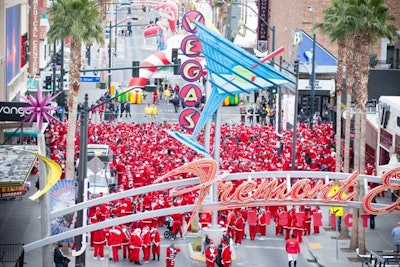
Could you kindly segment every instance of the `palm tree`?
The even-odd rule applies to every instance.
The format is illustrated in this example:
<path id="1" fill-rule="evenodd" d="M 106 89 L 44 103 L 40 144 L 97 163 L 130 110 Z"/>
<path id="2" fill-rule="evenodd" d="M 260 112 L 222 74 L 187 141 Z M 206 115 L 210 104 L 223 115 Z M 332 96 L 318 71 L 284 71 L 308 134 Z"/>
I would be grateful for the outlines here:
<path id="1" fill-rule="evenodd" d="M 384 0 L 349 0 L 349 4 L 347 12 L 349 23 L 353 26 L 354 40 L 357 46 L 357 50 L 355 56 L 355 62 L 357 62 L 358 70 L 355 74 L 356 86 L 356 118 L 360 120 L 355 122 L 358 127 L 355 130 L 359 140 L 359 147 L 354 147 L 354 152 L 359 155 L 357 165 L 361 174 L 364 172 L 365 164 L 365 150 L 366 106 L 368 98 L 369 57 L 372 50 L 371 48 L 378 38 L 385 37 L 391 40 L 395 39 L 397 35 L 396 28 L 393 23 L 394 19 L 390 14 Z M 358 230 L 358 235 L 357 239 L 352 237 L 350 245 L 351 250 L 360 247 L 360 253 L 365 254 L 365 232 L 363 227 L 358 222 L 358 229 L 353 222 L 354 232 Z M 358 186 L 358 196 L 357 200 L 360 201 L 363 194 L 363 186 Z"/>
<path id="2" fill-rule="evenodd" d="M 345 7 L 341 1 L 335 1 L 330 8 L 323 10 L 324 17 L 324 21 L 321 23 L 317 23 L 316 27 L 320 29 L 322 33 L 323 33 L 329 36 L 332 43 L 337 42 L 338 46 L 338 60 L 336 80 L 335 82 L 336 86 L 336 149 L 336 171 L 340 172 L 341 160 L 341 144 L 340 140 L 342 139 L 341 134 L 341 106 L 342 104 L 341 99 L 343 88 L 344 73 L 345 63 L 344 65 L 346 42 L 346 32 L 342 32 L 342 28 L 336 26 L 339 22 L 341 18 L 340 14 L 341 14 L 340 8 Z"/>
<path id="3" fill-rule="evenodd" d="M 348 98 L 353 90 L 353 74 L 355 83 L 356 115 L 356 127 L 355 131 L 356 137 L 359 141 L 354 149 L 355 159 L 355 165 L 360 172 L 364 173 L 365 153 L 365 120 L 366 105 L 368 98 L 368 83 L 369 67 L 368 60 L 372 44 L 380 37 L 386 37 L 393 40 L 396 35 L 396 29 L 393 24 L 388 23 L 394 20 L 390 15 L 388 9 L 385 5 L 384 0 L 337 0 L 332 3 L 331 10 L 332 14 L 336 15 L 336 19 L 332 21 L 327 20 L 328 25 L 332 27 L 327 30 L 328 35 L 335 34 L 335 28 L 340 30 L 340 35 L 342 40 L 347 39 L 346 43 L 351 45 L 347 45 L 346 66 L 346 77 L 347 89 Z M 356 208 L 353 213 L 353 228 L 350 246 L 351 249 L 359 248 L 361 253 L 365 254 L 365 233 L 364 228 L 360 225 L 361 221 L 358 218 L 360 211 Z M 348 110 L 346 121 L 346 142 L 349 137 L 349 125 L 350 113 Z M 363 186 L 357 186 L 358 193 L 357 200 L 360 200 L 363 194 Z M 348 161 L 348 151 L 344 159 Z M 349 110 L 349 97 L 346 103 Z M 353 68 L 356 64 L 358 68 Z M 346 162 L 345 169 L 348 163 Z"/>
<path id="4" fill-rule="evenodd" d="M 70 87 L 67 101 L 68 109 L 67 147 L 66 158 L 66 179 L 74 179 L 75 161 L 75 145 L 77 117 L 77 108 L 79 89 L 81 62 L 81 51 L 82 43 L 87 44 L 91 44 L 95 42 L 104 43 L 104 34 L 101 25 L 101 15 L 96 6 L 97 2 L 94 0 L 54 0 L 52 5 L 49 10 L 49 19 L 51 27 L 47 35 L 50 41 L 53 42 L 70 38 L 71 46 L 71 54 L 70 52 L 71 61 L 69 73 L 70 75 Z"/>

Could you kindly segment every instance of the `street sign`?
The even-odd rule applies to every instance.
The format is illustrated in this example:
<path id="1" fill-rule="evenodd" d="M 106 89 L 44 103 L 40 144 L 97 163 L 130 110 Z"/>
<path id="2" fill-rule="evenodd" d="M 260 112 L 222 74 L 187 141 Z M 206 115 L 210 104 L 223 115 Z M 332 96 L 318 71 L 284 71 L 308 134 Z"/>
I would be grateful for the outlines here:
<path id="1" fill-rule="evenodd" d="M 80 78 L 80 82 L 100 82 L 100 77 L 92 76 L 94 77 L 90 76 L 81 76 Z"/>

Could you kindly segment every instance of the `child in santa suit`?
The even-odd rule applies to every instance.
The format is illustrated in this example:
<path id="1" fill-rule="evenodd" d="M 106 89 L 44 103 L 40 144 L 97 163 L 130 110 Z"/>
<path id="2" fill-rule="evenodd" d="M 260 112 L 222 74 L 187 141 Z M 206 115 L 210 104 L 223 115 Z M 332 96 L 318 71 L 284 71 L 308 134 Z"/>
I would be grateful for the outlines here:
<path id="1" fill-rule="evenodd" d="M 166 267 L 174 267 L 175 265 L 176 255 L 181 251 L 180 248 L 175 248 L 174 244 L 172 243 L 168 248 L 167 246 L 166 253 Z"/>
<path id="2" fill-rule="evenodd" d="M 209 246 L 205 251 L 206 263 L 206 267 L 215 267 L 216 258 L 218 254 L 218 253 L 217 249 L 216 249 L 213 241 L 211 239 Z"/>

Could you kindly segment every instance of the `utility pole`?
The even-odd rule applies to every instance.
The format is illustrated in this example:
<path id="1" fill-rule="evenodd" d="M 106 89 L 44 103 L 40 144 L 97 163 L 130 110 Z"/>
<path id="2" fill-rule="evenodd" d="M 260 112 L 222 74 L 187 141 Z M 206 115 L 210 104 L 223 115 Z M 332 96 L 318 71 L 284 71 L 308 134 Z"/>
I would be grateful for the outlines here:
<path id="1" fill-rule="evenodd" d="M 310 129 L 313 130 L 313 120 L 315 104 L 315 58 L 316 40 L 315 25 L 313 8 L 310 5 L 308 8 L 312 15 L 313 38 L 312 53 L 312 68 L 310 80 L 311 84 L 311 93 L 310 114 L 309 118 L 310 122 Z"/>

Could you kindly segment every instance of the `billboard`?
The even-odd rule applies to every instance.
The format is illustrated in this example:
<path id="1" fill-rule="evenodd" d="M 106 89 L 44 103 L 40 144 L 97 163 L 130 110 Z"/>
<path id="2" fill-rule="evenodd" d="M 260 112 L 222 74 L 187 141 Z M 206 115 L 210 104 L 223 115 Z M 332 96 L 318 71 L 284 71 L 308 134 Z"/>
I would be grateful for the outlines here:
<path id="1" fill-rule="evenodd" d="M 23 108 L 26 107 L 31 106 L 27 103 L 21 102 L 0 102 L 0 121 L 21 121 L 30 114 L 29 113 L 28 111 L 23 111 Z"/>
<path id="2" fill-rule="evenodd" d="M 6 85 L 9 84 L 12 79 L 16 77 L 20 70 L 20 46 L 21 42 L 20 25 L 20 17 L 21 9 L 19 4 L 14 6 L 6 9 Z"/>

